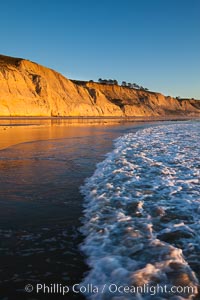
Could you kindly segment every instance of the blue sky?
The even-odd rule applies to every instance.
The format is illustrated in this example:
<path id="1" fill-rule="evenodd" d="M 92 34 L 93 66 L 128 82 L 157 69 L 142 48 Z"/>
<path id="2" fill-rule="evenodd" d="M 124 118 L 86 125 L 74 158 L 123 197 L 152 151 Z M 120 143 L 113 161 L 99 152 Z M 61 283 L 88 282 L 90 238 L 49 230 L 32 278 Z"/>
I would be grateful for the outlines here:
<path id="1" fill-rule="evenodd" d="M 200 0 L 103 0 L 99 1 L 93 0 L 19 0 L 1 1 L 0 14 L 0 54 L 26 58 L 56 70 L 69 78 L 87 80 L 91 79 L 106 78 L 117 79 L 120 83 L 123 79 L 128 82 L 134 82 L 155 91 L 159 91 L 167 95 L 200 98 Z"/>

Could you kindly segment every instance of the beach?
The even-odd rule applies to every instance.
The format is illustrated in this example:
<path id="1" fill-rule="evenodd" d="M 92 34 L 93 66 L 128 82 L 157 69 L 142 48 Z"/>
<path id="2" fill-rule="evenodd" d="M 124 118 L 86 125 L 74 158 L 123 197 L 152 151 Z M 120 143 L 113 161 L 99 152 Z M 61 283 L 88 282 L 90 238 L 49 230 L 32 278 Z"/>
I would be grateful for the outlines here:
<path id="1" fill-rule="evenodd" d="M 113 150 L 115 139 L 127 133 L 134 134 L 139 130 L 147 128 L 153 128 L 162 124 L 176 124 L 177 122 L 168 121 L 164 122 L 132 122 L 124 120 L 80 120 L 18 119 L 16 120 L 1 120 L 0 133 L 1 140 L 0 151 L 0 179 L 0 198 L 1 210 L 0 214 L 1 258 L 1 295 L 7 300 L 30 299 L 63 299 L 63 295 L 54 293 L 46 294 L 42 293 L 36 294 L 34 290 L 30 293 L 24 292 L 24 287 L 30 284 L 35 288 L 36 284 L 44 283 L 48 285 L 55 283 L 70 286 L 81 283 L 89 270 L 86 263 L 87 257 L 80 247 L 85 236 L 79 230 L 85 221 L 83 209 L 84 195 L 80 193 L 80 187 L 84 185 L 86 178 L 91 177 L 96 168 L 96 164 L 104 160 L 107 153 Z M 79 293 L 70 293 L 65 295 L 65 299 L 86 299 Z"/>
<path id="2" fill-rule="evenodd" d="M 1 224 L 1 276 L 2 280 L 1 289 L 3 296 L 9 299 L 32 299 L 33 294 L 24 293 L 24 286 L 29 283 L 44 282 L 48 283 L 55 282 L 73 284 L 80 282 L 87 267 L 84 262 L 84 258 L 79 249 L 79 245 L 82 240 L 82 235 L 78 232 L 81 224 L 83 197 L 78 190 L 86 178 L 92 175 L 98 162 L 104 159 L 104 155 L 112 149 L 114 139 L 130 130 L 133 132 L 148 125 L 146 123 L 106 120 L 64 120 L 18 119 L 16 120 L 1 120 L 0 132 L 1 164 L 0 172 L 1 182 L 0 192 L 1 212 L 0 220 Z M 45 299 L 44 295 L 35 295 L 35 299 Z M 81 299 L 81 295 L 70 295 L 76 299 Z M 55 295 L 51 297 L 55 299 Z"/>

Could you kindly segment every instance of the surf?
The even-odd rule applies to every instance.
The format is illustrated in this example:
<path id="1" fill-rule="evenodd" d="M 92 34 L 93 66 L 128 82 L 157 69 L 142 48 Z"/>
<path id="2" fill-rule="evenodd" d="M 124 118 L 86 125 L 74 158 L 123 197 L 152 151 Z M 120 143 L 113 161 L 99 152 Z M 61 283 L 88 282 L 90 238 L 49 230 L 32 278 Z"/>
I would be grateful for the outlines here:
<path id="1" fill-rule="evenodd" d="M 81 192 L 84 196 L 84 216 L 81 230 L 85 237 L 81 247 L 90 270 L 86 275 L 82 283 L 83 285 L 92 284 L 101 289 L 106 284 L 108 288 L 111 284 L 132 286 L 153 285 L 167 286 L 167 292 L 160 291 L 155 295 L 161 299 L 175 299 L 174 296 L 181 297 L 176 299 L 193 299 L 197 292 L 199 274 L 197 270 L 200 266 L 198 259 L 200 252 L 200 223 L 199 219 L 200 205 L 200 187 L 199 183 L 200 163 L 200 122 L 188 122 L 178 124 L 162 125 L 139 130 L 135 133 L 129 133 L 119 138 L 115 142 L 113 151 L 107 154 L 105 160 L 98 164 L 95 172 L 92 177 L 88 178 L 81 188 Z M 121 294 L 118 290 L 112 295 L 107 287 L 103 293 L 94 294 L 88 293 L 87 297 L 92 300 L 113 299 L 152 299 L 152 295 L 143 291 L 133 294 Z M 188 293 L 182 291 L 170 294 L 172 286 L 189 286 L 193 289 Z"/>

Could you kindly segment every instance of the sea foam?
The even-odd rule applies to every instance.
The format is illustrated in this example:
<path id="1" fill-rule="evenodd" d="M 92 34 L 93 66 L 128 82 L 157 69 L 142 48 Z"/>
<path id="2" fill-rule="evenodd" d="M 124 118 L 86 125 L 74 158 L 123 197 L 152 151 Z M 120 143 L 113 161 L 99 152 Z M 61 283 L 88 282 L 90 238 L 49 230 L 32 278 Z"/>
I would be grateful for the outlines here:
<path id="1" fill-rule="evenodd" d="M 188 122 L 187 123 L 157 126 L 124 135 L 116 140 L 114 149 L 103 162 L 99 163 L 93 176 L 86 180 L 85 185 L 81 187 L 81 191 L 85 198 L 83 225 L 81 229 L 85 237 L 81 248 L 86 256 L 90 270 L 85 277 L 82 284 L 94 284 L 102 291 L 102 287 L 106 284 L 106 288 L 101 293 L 87 295 L 88 299 L 102 300 L 121 299 L 192 299 L 197 292 L 199 274 L 195 274 L 193 266 L 195 271 L 200 269 L 199 257 L 200 251 L 200 187 L 199 183 L 200 163 L 200 122 Z M 138 294 L 123 293 L 116 291 L 113 295 L 108 288 L 113 283 L 117 285 L 139 286 L 146 285 L 154 286 L 159 285 L 167 287 L 167 292 L 159 291 L 153 296 L 143 291 Z M 189 286 L 193 288 L 189 293 L 179 292 L 172 294 L 168 291 L 174 286 Z"/>

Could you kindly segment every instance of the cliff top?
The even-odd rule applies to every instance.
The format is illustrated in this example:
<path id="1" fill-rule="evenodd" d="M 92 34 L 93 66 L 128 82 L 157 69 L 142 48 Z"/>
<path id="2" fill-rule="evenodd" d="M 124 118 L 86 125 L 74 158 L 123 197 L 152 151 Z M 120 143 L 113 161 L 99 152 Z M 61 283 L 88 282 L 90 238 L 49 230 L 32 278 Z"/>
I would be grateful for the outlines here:
<path id="1" fill-rule="evenodd" d="M 17 58 L 3 55 L 2 55 L 0 53 L 0 63 L 1 65 L 5 65 L 5 64 L 18 66 L 21 61 L 25 59 L 21 58 Z"/>

